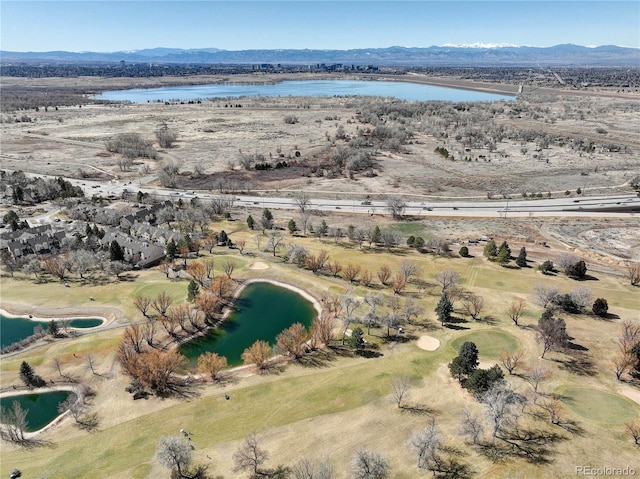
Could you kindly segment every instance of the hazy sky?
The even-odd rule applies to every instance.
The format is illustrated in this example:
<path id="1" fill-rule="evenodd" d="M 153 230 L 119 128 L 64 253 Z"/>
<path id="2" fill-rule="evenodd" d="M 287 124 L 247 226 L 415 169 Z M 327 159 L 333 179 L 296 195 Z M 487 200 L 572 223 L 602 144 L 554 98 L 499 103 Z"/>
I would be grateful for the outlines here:
<path id="1" fill-rule="evenodd" d="M 640 48 L 640 2 L 635 1 L 450 1 L 340 1 L 175 1 L 102 1 L 61 1 L 1 0 L 0 5 L 0 49 L 11 51 L 46 51 L 57 50 L 105 52 L 160 47 L 189 48 L 217 48 L 229 50 L 256 49 L 342 49 L 391 46 L 424 47 L 433 45 L 482 43 L 545 46 L 567 43 L 589 46 L 613 44 Z"/>

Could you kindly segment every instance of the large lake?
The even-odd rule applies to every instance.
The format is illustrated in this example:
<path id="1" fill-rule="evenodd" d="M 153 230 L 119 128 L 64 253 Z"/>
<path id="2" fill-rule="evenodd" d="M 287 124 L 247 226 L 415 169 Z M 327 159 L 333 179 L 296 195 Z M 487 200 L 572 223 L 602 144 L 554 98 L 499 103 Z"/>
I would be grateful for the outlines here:
<path id="1" fill-rule="evenodd" d="M 387 81 L 326 80 L 311 80 L 307 81 L 285 81 L 274 84 L 215 84 L 109 91 L 96 95 L 95 99 L 139 103 L 162 101 L 185 101 L 212 98 L 247 97 L 277 97 L 300 96 L 325 97 L 342 96 L 362 96 L 391 97 L 403 100 L 469 102 L 481 101 L 486 102 L 501 100 L 514 100 L 513 96 L 403 82 Z"/>
<path id="2" fill-rule="evenodd" d="M 189 359 L 194 366 L 198 357 L 205 352 L 213 352 L 226 357 L 229 365 L 234 366 L 242 364 L 241 356 L 245 349 L 252 345 L 256 340 L 264 340 L 273 345 L 276 337 L 280 332 L 297 322 L 309 328 L 317 313 L 311 302 L 292 290 L 284 288 L 265 282 L 256 282 L 250 284 L 243 290 L 235 301 L 235 311 L 230 314 L 224 322 L 221 328 L 210 331 L 207 335 L 184 344 L 179 348 L 181 353 Z"/>

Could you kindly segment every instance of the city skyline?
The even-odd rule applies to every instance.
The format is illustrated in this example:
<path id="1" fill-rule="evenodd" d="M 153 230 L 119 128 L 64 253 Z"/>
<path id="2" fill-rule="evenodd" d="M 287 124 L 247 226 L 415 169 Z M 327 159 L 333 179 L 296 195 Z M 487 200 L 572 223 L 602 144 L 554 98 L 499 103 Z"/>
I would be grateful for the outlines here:
<path id="1" fill-rule="evenodd" d="M 545 47 L 568 43 L 585 46 L 615 45 L 640 48 L 640 3 L 625 1 L 452 1 L 240 1 L 232 2 L 210 1 L 5 1 L 1 3 L 1 49 L 7 51 L 87 51 L 104 52 L 131 51 L 158 47 L 192 49 L 216 48 L 226 50 L 275 49 L 332 49 L 385 48 L 393 46 L 426 47 L 437 45 L 495 46 L 504 45 Z"/>

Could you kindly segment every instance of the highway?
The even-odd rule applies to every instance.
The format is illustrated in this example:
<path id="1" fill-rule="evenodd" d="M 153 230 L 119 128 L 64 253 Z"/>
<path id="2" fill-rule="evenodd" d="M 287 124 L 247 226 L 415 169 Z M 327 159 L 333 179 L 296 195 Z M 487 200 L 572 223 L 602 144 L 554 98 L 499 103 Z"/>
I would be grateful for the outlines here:
<path id="1" fill-rule="evenodd" d="M 632 217 L 640 213 L 640 199 L 634 193 L 621 195 L 568 197 L 564 198 L 505 200 L 453 200 L 449 198 L 441 201 L 407 201 L 402 215 L 432 217 L 448 216 L 453 217 L 546 217 L 550 216 Z M 204 201 L 221 196 L 218 194 L 143 186 L 154 176 L 131 181 L 113 180 L 105 182 L 71 179 L 67 178 L 72 184 L 82 187 L 88 199 L 94 195 L 106 197 L 112 196 L 120 197 L 126 189 L 134 195 L 139 191 L 161 198 L 176 201 L 180 198 L 187 202 L 194 198 Z M 313 192 L 308 192 L 312 198 L 308 206 L 308 210 L 329 211 L 351 214 L 390 214 L 384 200 L 341 199 L 337 193 L 335 199 L 313 199 Z M 281 191 L 278 196 L 233 195 L 235 207 L 259 208 L 298 210 L 292 197 L 295 192 L 290 192 L 288 196 L 283 196 Z M 29 176 L 45 176 L 31 174 Z"/>

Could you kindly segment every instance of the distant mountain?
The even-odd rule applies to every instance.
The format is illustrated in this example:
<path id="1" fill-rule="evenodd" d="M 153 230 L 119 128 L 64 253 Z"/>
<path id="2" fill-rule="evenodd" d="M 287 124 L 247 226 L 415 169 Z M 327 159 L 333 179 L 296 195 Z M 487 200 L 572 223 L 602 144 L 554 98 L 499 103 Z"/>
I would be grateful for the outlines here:
<path id="1" fill-rule="evenodd" d="M 193 49 L 158 48 L 133 51 L 109 52 L 73 52 L 61 51 L 39 52 L 20 52 L 0 51 L 0 61 L 4 63 L 27 62 L 106 62 L 110 63 L 125 62 L 201 64 L 252 64 L 259 63 L 282 64 L 340 64 L 403 66 L 575 66 L 640 68 L 640 49 L 606 45 L 592 48 L 568 44 L 549 47 L 474 45 L 460 46 L 434 46 L 423 48 L 400 47 L 342 50 L 287 49 L 283 50 L 222 50 L 214 48 Z"/>

